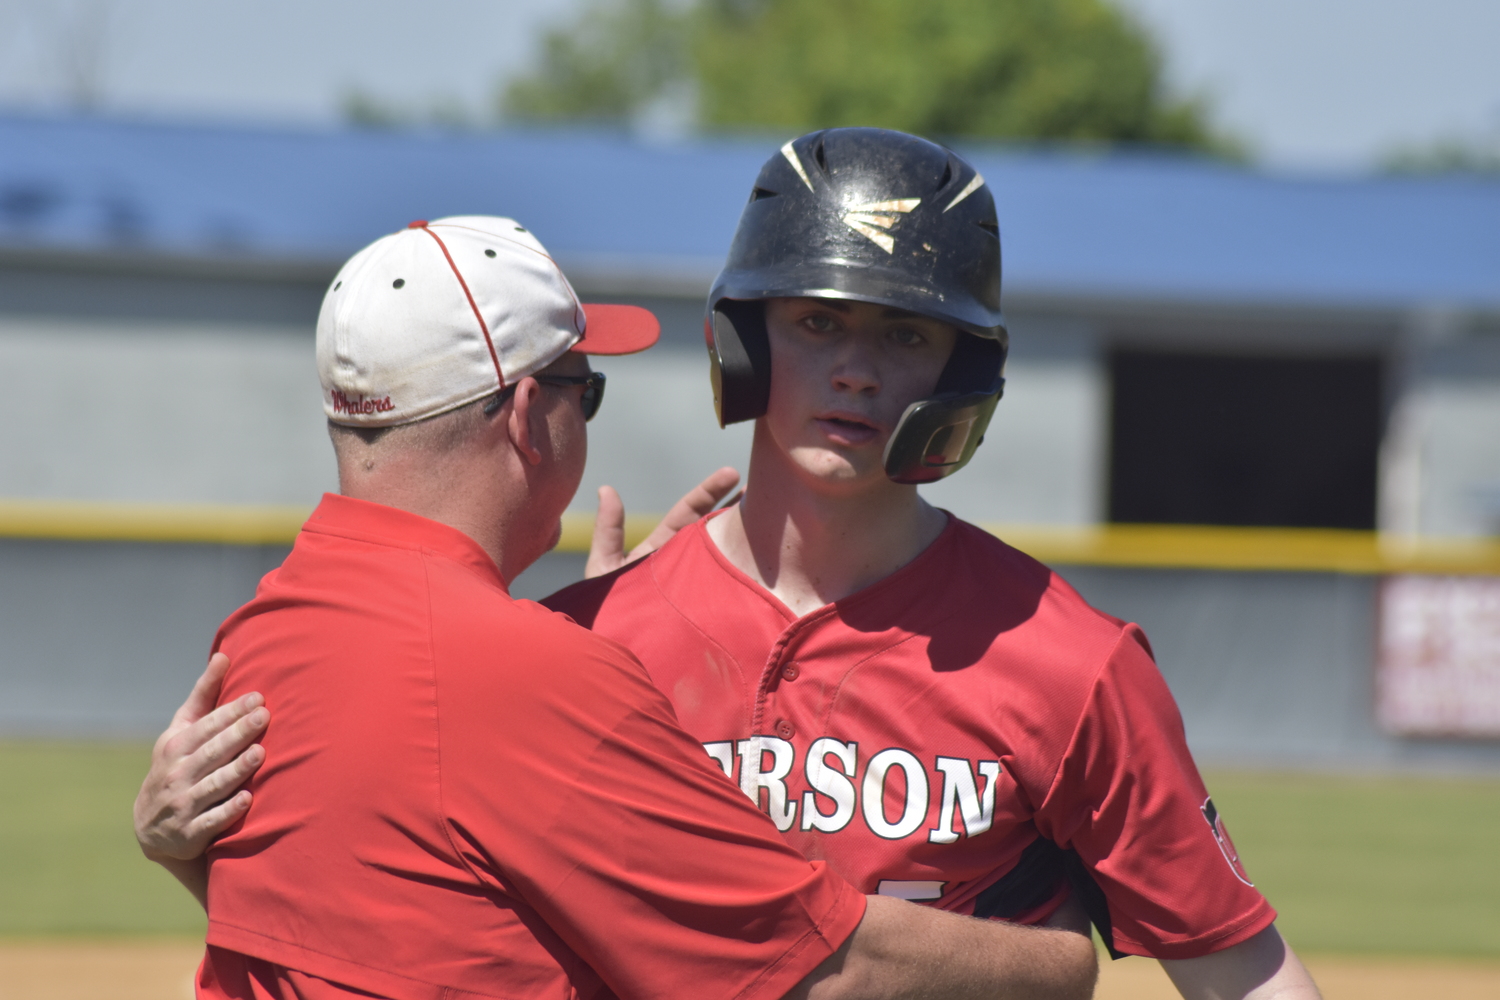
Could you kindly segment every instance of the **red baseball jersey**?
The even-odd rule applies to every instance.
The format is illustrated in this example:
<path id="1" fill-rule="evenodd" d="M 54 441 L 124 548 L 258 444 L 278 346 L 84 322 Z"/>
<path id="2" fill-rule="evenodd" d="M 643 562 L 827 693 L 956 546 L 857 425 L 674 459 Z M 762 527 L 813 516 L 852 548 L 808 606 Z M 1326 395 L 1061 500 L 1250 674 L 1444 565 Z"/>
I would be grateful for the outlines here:
<path id="1" fill-rule="evenodd" d="M 401 1000 L 702 997 L 777 1000 L 843 942 L 864 915 L 864 898 L 826 868 L 799 857 L 675 722 L 671 706 L 627 650 L 533 603 L 511 601 L 496 565 L 475 542 L 452 528 L 388 507 L 328 495 L 306 525 L 286 562 L 263 580 L 256 597 L 226 621 L 215 644 L 233 660 L 221 700 L 259 689 L 274 712 L 248 815 L 210 849 L 208 954 L 199 975 L 199 996 L 315 999 L 373 995 Z"/>
<path id="2" fill-rule="evenodd" d="M 1236 944 L 1270 925 L 1276 914 L 1240 870 L 1186 746 L 1180 716 L 1139 628 L 1095 611 L 1051 570 L 976 527 L 952 517 L 944 533 L 912 563 L 866 589 L 800 618 L 724 558 L 700 521 L 648 558 L 616 573 L 569 587 L 543 602 L 633 650 L 712 759 L 767 813 L 789 843 L 810 859 L 825 859 L 860 890 L 929 902 L 945 909 L 1029 921 L 1043 919 L 1067 893 L 1060 876 L 1027 888 L 1023 852 L 1056 845 L 1075 852 L 1106 896 L 1116 949 L 1163 958 L 1197 957 Z M 1018 893 L 1029 901 L 1006 912 L 994 900 Z"/>

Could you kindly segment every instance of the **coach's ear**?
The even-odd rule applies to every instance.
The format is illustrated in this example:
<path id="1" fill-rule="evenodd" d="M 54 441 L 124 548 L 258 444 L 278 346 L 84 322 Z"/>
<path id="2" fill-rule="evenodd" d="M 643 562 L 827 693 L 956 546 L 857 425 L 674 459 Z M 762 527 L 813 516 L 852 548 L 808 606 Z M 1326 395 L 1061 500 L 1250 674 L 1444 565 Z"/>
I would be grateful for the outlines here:
<path id="1" fill-rule="evenodd" d="M 540 385 L 534 378 L 526 377 L 518 383 L 512 395 L 510 411 L 507 420 L 507 430 L 512 444 L 531 466 L 539 465 L 543 457 L 539 444 L 546 439 L 547 431 L 543 415 L 538 408 Z"/>

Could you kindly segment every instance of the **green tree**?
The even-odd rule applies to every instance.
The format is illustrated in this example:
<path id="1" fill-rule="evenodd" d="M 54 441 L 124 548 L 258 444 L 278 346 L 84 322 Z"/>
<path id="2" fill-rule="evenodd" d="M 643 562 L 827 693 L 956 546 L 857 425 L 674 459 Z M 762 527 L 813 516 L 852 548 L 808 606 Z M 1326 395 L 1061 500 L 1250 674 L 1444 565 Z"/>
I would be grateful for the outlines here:
<path id="1" fill-rule="evenodd" d="M 1452 174 L 1500 174 L 1500 136 L 1489 142 L 1452 137 L 1437 140 L 1427 145 L 1410 145 L 1397 148 L 1387 153 L 1380 161 L 1380 167 L 1385 173 L 1413 175 Z"/>
<path id="2" fill-rule="evenodd" d="M 688 81 L 696 92 L 698 124 L 711 128 L 766 128 L 792 132 L 839 125 L 876 125 L 928 135 L 1038 140 L 1165 143 L 1234 154 L 1233 146 L 1213 134 L 1201 104 L 1170 99 L 1163 86 L 1160 54 L 1142 28 L 1104 0 L 699 0 L 693 6 L 669 5 L 670 0 L 593 0 L 577 24 L 547 34 L 539 71 L 509 86 L 503 108 L 511 118 L 628 120 L 672 86 Z"/>
<path id="3" fill-rule="evenodd" d="M 765 0 L 751 4 L 712 0 L 699 22 L 694 53 L 700 84 L 701 120 L 710 125 L 762 125 L 797 130 L 836 125 L 871 124 L 923 134 L 1031 139 L 1161 142 L 1206 146 L 1210 136 L 1199 109 L 1163 98 L 1159 55 L 1144 32 L 1103 0 L 862 0 Z"/>
<path id="4" fill-rule="evenodd" d="M 692 76 L 688 58 L 691 11 L 659 0 L 590 0 L 573 23 L 550 30 L 541 38 L 541 63 L 533 73 L 510 82 L 501 92 L 498 106 L 502 118 L 513 120 L 619 122 L 629 120 L 674 85 L 680 84 Z"/>

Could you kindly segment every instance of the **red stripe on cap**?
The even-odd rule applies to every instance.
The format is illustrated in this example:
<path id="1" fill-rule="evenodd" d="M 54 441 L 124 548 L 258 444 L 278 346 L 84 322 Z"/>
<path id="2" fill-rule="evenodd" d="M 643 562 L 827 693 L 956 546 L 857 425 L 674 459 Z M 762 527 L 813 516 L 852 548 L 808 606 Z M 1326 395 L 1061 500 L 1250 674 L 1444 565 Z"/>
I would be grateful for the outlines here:
<path id="1" fill-rule="evenodd" d="M 486 323 L 461 272 L 457 267 L 443 240 L 429 228 L 425 221 L 417 221 L 409 224 L 408 228 L 419 228 L 428 233 L 437 243 L 461 287 L 478 323 L 493 362 L 501 389 L 507 387 L 501 366 Z"/>

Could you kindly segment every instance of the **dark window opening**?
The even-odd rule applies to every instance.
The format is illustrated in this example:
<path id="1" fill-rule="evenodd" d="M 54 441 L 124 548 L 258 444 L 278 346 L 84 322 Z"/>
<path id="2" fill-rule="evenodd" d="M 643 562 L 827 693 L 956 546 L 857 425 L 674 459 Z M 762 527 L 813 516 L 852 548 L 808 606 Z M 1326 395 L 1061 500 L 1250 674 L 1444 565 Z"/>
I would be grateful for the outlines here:
<path id="1" fill-rule="evenodd" d="M 1378 359 L 1203 355 L 1121 350 L 1112 353 L 1112 420 L 1109 513 L 1113 522 L 1374 529 L 1376 512 L 1377 462 L 1381 422 L 1381 366 Z"/>

